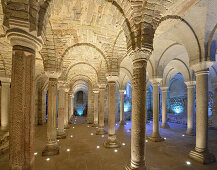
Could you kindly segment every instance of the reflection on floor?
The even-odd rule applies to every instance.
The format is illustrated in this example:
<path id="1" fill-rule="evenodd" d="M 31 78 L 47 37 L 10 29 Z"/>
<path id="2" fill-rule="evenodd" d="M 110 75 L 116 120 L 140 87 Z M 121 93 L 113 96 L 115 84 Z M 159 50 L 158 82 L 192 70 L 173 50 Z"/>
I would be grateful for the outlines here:
<path id="1" fill-rule="evenodd" d="M 122 147 L 116 150 L 114 149 L 105 149 L 102 144 L 108 135 L 100 136 L 96 136 L 95 133 L 96 129 L 87 124 L 84 118 L 79 117 L 74 120 L 75 124 L 71 125 L 71 129 L 67 130 L 67 138 L 59 141 L 61 148 L 60 154 L 56 156 L 46 157 L 40 156 L 46 142 L 46 126 L 37 126 L 36 131 L 35 152 L 37 152 L 35 164 L 36 170 L 122 170 L 127 163 L 128 165 L 130 158 L 130 133 L 131 123 L 127 121 L 127 125 L 123 127 L 116 124 L 116 128 L 119 140 L 122 142 Z M 152 170 L 217 170 L 217 163 L 211 164 L 205 166 L 191 160 L 187 156 L 189 151 L 194 147 L 195 137 L 187 136 L 183 136 L 186 127 L 175 124 L 169 124 L 171 128 L 170 130 L 160 129 L 161 136 L 167 139 L 165 142 L 158 143 L 146 142 L 146 157 L 147 167 Z M 213 130 L 209 130 L 209 148 L 217 157 L 217 131 Z M 8 153 L 3 156 L 0 156 L 0 170 L 8 170 Z M 147 125 L 147 135 L 151 135 L 152 129 L 152 122 Z M 187 165 L 185 161 L 190 161 L 192 165 Z"/>

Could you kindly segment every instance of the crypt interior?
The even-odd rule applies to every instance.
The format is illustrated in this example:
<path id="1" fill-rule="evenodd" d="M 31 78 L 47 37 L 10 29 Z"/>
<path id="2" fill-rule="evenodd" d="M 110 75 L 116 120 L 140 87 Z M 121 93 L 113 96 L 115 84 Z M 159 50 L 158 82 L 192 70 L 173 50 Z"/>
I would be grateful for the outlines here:
<path id="1" fill-rule="evenodd" d="M 0 170 L 7 170 L 134 170 L 217 170 L 217 61 L 217 0 L 211 0 L 1 0 L 0 9 L 0 154 Z"/>

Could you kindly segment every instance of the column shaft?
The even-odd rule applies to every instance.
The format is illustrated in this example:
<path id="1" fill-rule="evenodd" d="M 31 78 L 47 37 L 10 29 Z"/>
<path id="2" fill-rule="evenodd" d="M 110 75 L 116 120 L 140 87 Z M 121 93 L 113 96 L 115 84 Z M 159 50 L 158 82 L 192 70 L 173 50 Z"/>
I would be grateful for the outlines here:
<path id="1" fill-rule="evenodd" d="M 152 136 L 149 137 L 150 140 L 154 142 L 159 142 L 164 140 L 165 139 L 161 138 L 159 131 L 159 82 L 155 82 L 154 80 L 153 85 L 153 131 Z"/>
<path id="2" fill-rule="evenodd" d="M 145 148 L 145 140 L 144 142 L 146 130 L 145 113 L 145 107 L 146 97 L 145 99 L 146 93 L 146 69 L 147 61 L 142 59 L 140 60 L 135 60 L 133 63 L 133 70 L 132 91 L 132 115 L 131 122 L 132 120 L 131 131 L 131 161 L 130 165 L 128 169 L 134 169 L 139 168 L 143 169 L 145 166 L 144 152 Z"/>
<path id="3" fill-rule="evenodd" d="M 190 85 L 188 86 L 187 87 L 187 129 L 186 134 L 189 135 L 194 135 L 193 126 L 193 121 L 194 105 L 194 98 L 195 100 L 194 91 L 194 86 Z"/>
<path id="4" fill-rule="evenodd" d="M 116 86 L 116 82 L 114 81 L 109 81 L 108 84 L 108 139 L 104 142 L 104 146 L 107 148 L 115 148 L 120 147 L 120 143 L 117 139 L 115 132 L 115 96 Z"/>
<path id="5" fill-rule="evenodd" d="M 2 82 L 1 95 L 1 125 L 2 129 L 8 129 L 9 119 L 9 113 L 10 97 L 10 82 L 3 82 L 2 80 L 1 84 Z"/>
<path id="6" fill-rule="evenodd" d="M 217 161 L 216 160 L 214 155 L 208 152 L 208 75 L 209 71 L 208 70 L 204 70 L 196 72 L 196 95 L 197 99 L 196 116 L 196 145 L 195 149 L 191 151 L 189 155 L 191 158 L 196 160 L 204 164 L 205 164 Z"/>
<path id="7" fill-rule="evenodd" d="M 64 128 L 67 129 L 69 128 L 69 118 L 68 111 L 69 113 L 68 106 L 68 92 L 65 92 L 65 110 L 64 123 Z"/>
<path id="8" fill-rule="evenodd" d="M 42 89 L 38 91 L 38 124 L 41 125 L 45 124 L 46 122 L 46 90 Z"/>
<path id="9" fill-rule="evenodd" d="M 99 99 L 100 103 L 98 104 L 100 104 L 99 111 L 99 126 L 97 130 L 96 135 L 101 135 L 106 134 L 105 130 L 104 129 L 104 119 L 105 109 L 104 111 L 105 107 L 105 101 L 104 103 L 105 99 L 105 88 L 101 88 L 100 86 L 99 91 Z"/>
<path id="10" fill-rule="evenodd" d="M 34 84 L 35 68 L 35 51 L 29 48 L 21 46 L 13 46 L 12 63 L 11 91 L 10 102 L 10 122 L 9 127 L 10 125 L 9 131 L 10 135 L 9 144 L 10 148 L 9 153 L 9 169 L 12 170 L 16 169 L 17 170 L 27 169 L 29 170 L 34 169 L 34 108 L 34 102 L 35 88 Z"/>
<path id="11" fill-rule="evenodd" d="M 120 93 L 120 120 L 119 124 L 121 125 L 125 125 L 126 124 L 124 118 L 124 94 L 125 90 L 121 90 Z"/>
<path id="12" fill-rule="evenodd" d="M 71 124 L 72 108 L 72 97 L 70 94 L 68 97 L 68 104 L 69 102 L 68 107 L 69 111 L 68 116 L 68 123 Z"/>
<path id="13" fill-rule="evenodd" d="M 66 134 L 64 130 L 64 125 L 65 109 L 65 102 L 64 104 L 65 100 L 64 101 L 65 97 L 65 93 L 64 88 L 60 86 L 59 89 L 59 96 L 58 111 L 58 126 L 57 135 L 57 139 L 61 139 L 66 138 Z"/>
<path id="14" fill-rule="evenodd" d="M 92 103 L 92 92 L 93 94 L 92 90 L 92 86 L 90 85 L 88 85 L 88 109 L 87 120 L 89 124 L 93 124 L 94 122 L 93 108 Z"/>
<path id="15" fill-rule="evenodd" d="M 56 141 L 57 135 L 56 129 L 57 113 L 57 78 L 49 78 L 48 89 L 48 107 L 47 124 L 47 134 L 48 142 L 45 148 L 42 153 L 42 156 L 54 155 L 59 154 L 59 146 L 57 143 L 57 139 Z"/>
<path id="16" fill-rule="evenodd" d="M 167 122 L 167 88 L 162 88 L 162 121 L 161 128 L 170 128 Z"/>
<path id="17" fill-rule="evenodd" d="M 94 127 L 98 126 L 98 112 L 99 114 L 98 109 L 99 102 L 98 101 L 99 95 L 99 91 L 94 91 L 94 122 L 93 127 Z"/>

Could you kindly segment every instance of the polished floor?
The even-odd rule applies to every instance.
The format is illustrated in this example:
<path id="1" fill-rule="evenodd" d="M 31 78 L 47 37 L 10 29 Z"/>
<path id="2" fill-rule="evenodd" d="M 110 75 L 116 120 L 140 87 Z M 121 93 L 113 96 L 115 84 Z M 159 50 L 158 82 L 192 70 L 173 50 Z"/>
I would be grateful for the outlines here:
<path id="1" fill-rule="evenodd" d="M 57 141 L 61 147 L 61 151 L 60 154 L 56 156 L 44 157 L 40 156 L 46 142 L 46 126 L 36 126 L 35 155 L 37 152 L 35 164 L 36 170 L 122 170 L 127 163 L 128 165 L 130 158 L 130 132 L 131 124 L 129 121 L 125 127 L 116 125 L 117 134 L 119 139 L 122 144 L 122 147 L 117 149 L 105 149 L 102 144 L 108 135 L 100 136 L 96 136 L 95 133 L 96 129 L 85 123 L 85 118 L 79 117 L 74 120 L 75 124 L 71 125 L 70 129 L 66 130 L 67 138 Z M 165 142 L 157 143 L 153 143 L 149 141 L 146 141 L 146 161 L 148 169 L 153 170 L 217 170 L 217 163 L 206 165 L 202 165 L 189 159 L 187 155 L 190 150 L 194 147 L 195 137 L 183 135 L 186 127 L 179 125 L 169 123 L 171 129 L 160 129 L 161 136 L 167 139 Z M 209 148 L 215 155 L 217 157 L 217 130 L 209 130 Z M 8 170 L 8 154 L 0 155 L 0 170 Z M 152 127 L 151 121 L 147 126 L 147 135 L 151 135 Z M 190 161 L 190 165 L 186 165 L 186 161 Z"/>

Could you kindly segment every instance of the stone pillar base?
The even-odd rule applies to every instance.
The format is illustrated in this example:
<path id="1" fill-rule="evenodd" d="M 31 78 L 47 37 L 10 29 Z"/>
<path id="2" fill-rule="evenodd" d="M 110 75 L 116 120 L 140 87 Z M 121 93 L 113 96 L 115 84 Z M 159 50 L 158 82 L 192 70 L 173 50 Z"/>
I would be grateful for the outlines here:
<path id="1" fill-rule="evenodd" d="M 165 139 L 160 136 L 157 137 L 149 136 L 146 138 L 153 142 L 160 142 L 165 141 L 163 140 Z"/>
<path id="2" fill-rule="evenodd" d="M 9 131 L 9 127 L 7 126 L 1 126 L 1 131 L 2 131 L 6 132 Z"/>
<path id="3" fill-rule="evenodd" d="M 184 134 L 191 136 L 195 136 L 195 133 L 193 129 L 187 129 L 186 133 Z"/>
<path id="4" fill-rule="evenodd" d="M 42 152 L 42 156 L 47 156 L 58 155 L 59 153 L 60 148 L 58 144 L 57 143 L 55 144 L 48 144 L 46 145 L 44 150 Z"/>
<path id="5" fill-rule="evenodd" d="M 123 120 L 122 120 L 118 122 L 120 123 L 118 124 L 122 125 L 126 125 L 126 122 Z"/>
<path id="6" fill-rule="evenodd" d="M 93 122 L 91 117 L 87 117 L 87 122 L 88 124 L 92 124 Z"/>
<path id="7" fill-rule="evenodd" d="M 97 126 L 99 125 L 94 123 L 92 126 L 93 127 L 99 127 Z"/>
<path id="8" fill-rule="evenodd" d="M 132 167 L 131 164 L 132 163 L 128 164 L 125 168 L 125 170 L 146 170 L 146 168 L 145 164 L 137 165 L 136 167 Z"/>
<path id="9" fill-rule="evenodd" d="M 68 124 L 66 125 L 64 125 L 64 129 L 69 129 L 70 127 L 70 125 Z"/>
<path id="10" fill-rule="evenodd" d="M 105 148 L 117 148 L 121 147 L 121 143 L 117 140 L 116 135 L 109 135 L 107 140 L 105 141 L 103 145 L 104 145 Z"/>
<path id="11" fill-rule="evenodd" d="M 201 152 L 195 150 L 195 149 L 191 151 L 190 150 L 189 156 L 190 158 L 200 163 L 205 164 L 209 164 L 215 162 L 216 162 L 216 160 L 215 156 L 211 153 L 208 152 L 210 151 L 203 151 Z"/>
<path id="12" fill-rule="evenodd" d="M 97 130 L 96 135 L 103 135 L 108 133 L 104 130 L 104 127 L 99 127 Z"/>
<path id="13" fill-rule="evenodd" d="M 58 132 L 57 130 L 57 139 L 65 139 L 66 137 L 66 133 L 64 132 Z"/>
<path id="14" fill-rule="evenodd" d="M 169 129 L 171 127 L 167 124 L 169 123 L 162 123 L 160 126 L 160 127 L 165 129 Z"/>

